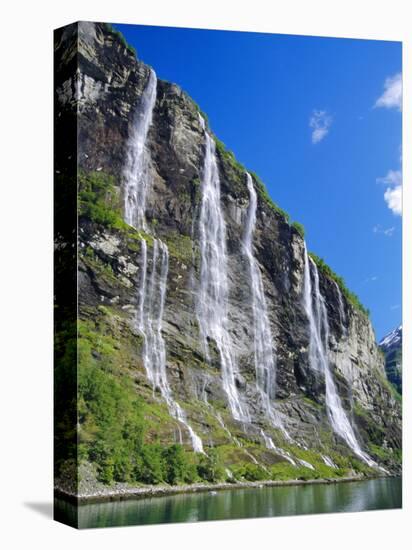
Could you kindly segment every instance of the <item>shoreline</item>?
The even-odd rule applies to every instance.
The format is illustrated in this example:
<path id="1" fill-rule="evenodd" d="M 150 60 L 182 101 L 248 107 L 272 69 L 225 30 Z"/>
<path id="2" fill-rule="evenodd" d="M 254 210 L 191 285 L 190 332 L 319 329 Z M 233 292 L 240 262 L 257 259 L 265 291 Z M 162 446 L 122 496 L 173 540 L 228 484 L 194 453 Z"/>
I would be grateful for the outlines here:
<path id="1" fill-rule="evenodd" d="M 159 485 L 132 487 L 105 488 L 91 493 L 76 494 L 58 487 L 54 488 L 54 497 L 65 500 L 78 505 L 141 499 L 175 495 L 228 490 L 245 489 L 253 489 L 267 487 L 300 486 L 304 485 L 345 483 L 390 477 L 399 477 L 397 476 L 356 476 L 337 478 L 327 478 L 307 480 L 277 480 L 249 481 L 233 483 L 221 482 L 223 483 L 200 483 L 188 485 Z"/>

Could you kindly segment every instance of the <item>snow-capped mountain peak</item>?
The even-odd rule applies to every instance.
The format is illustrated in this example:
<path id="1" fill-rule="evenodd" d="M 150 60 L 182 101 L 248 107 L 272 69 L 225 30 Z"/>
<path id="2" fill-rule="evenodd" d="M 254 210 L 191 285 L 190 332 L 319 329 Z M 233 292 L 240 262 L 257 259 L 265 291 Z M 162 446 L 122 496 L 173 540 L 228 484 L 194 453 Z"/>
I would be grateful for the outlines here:
<path id="1" fill-rule="evenodd" d="M 388 349 L 392 347 L 401 343 L 402 339 L 402 323 L 401 325 L 392 331 L 388 334 L 379 342 L 379 346 L 384 349 Z"/>

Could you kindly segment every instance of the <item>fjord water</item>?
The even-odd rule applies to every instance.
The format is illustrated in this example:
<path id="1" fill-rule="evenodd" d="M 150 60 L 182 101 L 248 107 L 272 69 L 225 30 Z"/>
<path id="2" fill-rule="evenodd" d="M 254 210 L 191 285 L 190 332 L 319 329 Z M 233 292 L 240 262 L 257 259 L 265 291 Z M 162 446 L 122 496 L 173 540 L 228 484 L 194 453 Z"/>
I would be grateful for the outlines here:
<path id="1" fill-rule="evenodd" d="M 235 381 L 236 367 L 232 343 L 228 328 L 228 262 L 226 246 L 226 228 L 223 214 L 221 209 L 220 180 L 215 151 L 215 143 L 207 131 L 204 130 L 205 142 L 204 162 L 201 185 L 201 205 L 199 225 L 199 240 L 201 261 L 200 274 L 200 280 L 197 303 L 197 313 L 203 350 L 207 359 L 209 359 L 209 350 L 208 339 L 215 341 L 220 358 L 222 383 L 232 415 L 238 421 L 249 422 L 249 415 L 247 409 L 241 402 Z M 200 117 L 203 128 L 205 128 L 204 120 Z"/>
<path id="2" fill-rule="evenodd" d="M 306 514 L 344 512 L 357 512 L 369 510 L 382 510 L 402 507 L 402 478 L 381 478 L 364 481 L 344 483 L 324 484 L 225 490 L 211 494 L 210 492 L 178 495 L 127 501 L 80 505 L 77 509 L 74 505 L 60 500 L 56 502 L 55 517 L 58 521 L 66 521 L 75 526 L 78 513 L 78 528 L 84 528 L 186 522 L 284 516 Z"/>
<path id="3" fill-rule="evenodd" d="M 304 256 L 304 306 L 308 319 L 310 339 L 309 346 L 309 363 L 311 368 L 325 377 L 325 399 L 329 419 L 333 429 L 347 444 L 352 451 L 367 464 L 372 467 L 377 465 L 361 448 L 340 400 L 329 364 L 328 354 L 329 346 L 329 324 L 325 301 L 320 292 L 319 283 L 319 276 L 317 267 L 308 254 L 305 245 Z"/>
<path id="4" fill-rule="evenodd" d="M 203 452 L 202 441 L 189 424 L 185 412 L 173 398 L 166 370 L 166 348 L 162 332 L 163 317 L 166 297 L 169 257 L 167 245 L 161 239 L 153 238 L 153 250 L 150 273 L 146 240 L 142 235 L 141 241 L 140 280 L 138 294 L 138 309 L 134 324 L 143 338 L 143 361 L 147 376 L 154 390 L 158 389 L 167 404 L 170 414 L 188 430 L 194 452 Z M 146 203 L 151 181 L 150 172 L 150 154 L 147 147 L 147 138 L 152 120 L 157 91 L 157 78 L 155 72 L 151 69 L 148 81 L 135 114 L 134 122 L 127 146 L 126 164 L 124 170 L 124 221 L 135 228 L 150 233 L 146 221 Z"/>

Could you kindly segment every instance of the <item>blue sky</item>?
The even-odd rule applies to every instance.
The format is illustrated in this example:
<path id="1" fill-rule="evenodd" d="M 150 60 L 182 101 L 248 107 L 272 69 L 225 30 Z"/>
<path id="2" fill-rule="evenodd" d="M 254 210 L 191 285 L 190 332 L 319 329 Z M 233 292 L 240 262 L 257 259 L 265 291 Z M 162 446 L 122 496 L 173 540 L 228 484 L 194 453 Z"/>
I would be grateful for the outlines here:
<path id="1" fill-rule="evenodd" d="M 401 91 L 402 45 L 398 42 L 308 37 L 126 25 L 114 25 L 136 49 L 139 58 L 154 68 L 159 78 L 175 82 L 190 94 L 208 116 L 211 128 L 244 165 L 257 173 L 265 183 L 273 200 L 305 226 L 308 248 L 323 258 L 346 282 L 371 312 L 371 316 L 378 340 L 401 322 L 401 217 L 399 213 L 399 198 L 401 194 L 401 113 L 399 104 Z"/>

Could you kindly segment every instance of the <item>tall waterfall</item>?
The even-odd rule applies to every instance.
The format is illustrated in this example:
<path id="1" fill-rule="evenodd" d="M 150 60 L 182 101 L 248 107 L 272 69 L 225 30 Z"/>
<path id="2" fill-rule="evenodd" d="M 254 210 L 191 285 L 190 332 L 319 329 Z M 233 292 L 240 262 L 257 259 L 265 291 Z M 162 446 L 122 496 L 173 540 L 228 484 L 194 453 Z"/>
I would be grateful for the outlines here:
<path id="1" fill-rule="evenodd" d="M 197 305 L 197 315 L 200 331 L 200 335 L 205 355 L 209 359 L 209 350 L 208 339 L 213 340 L 216 344 L 220 359 L 223 388 L 227 396 L 230 409 L 233 416 L 236 420 L 247 422 L 250 418 L 247 409 L 241 402 L 237 389 L 235 379 L 236 367 L 231 339 L 228 329 L 228 287 L 226 239 L 226 229 L 220 203 L 220 180 L 215 151 L 215 143 L 205 129 L 205 155 L 201 186 L 201 204 L 199 230 L 201 261 L 200 274 L 200 281 Z M 203 128 L 205 128 L 204 120 L 200 117 Z"/>
<path id="2" fill-rule="evenodd" d="M 146 240 L 141 238 L 141 271 L 138 300 L 138 309 L 135 321 L 136 327 L 143 336 L 143 361 L 147 376 L 154 389 L 158 389 L 168 407 L 170 414 L 186 427 L 195 452 L 203 452 L 202 441 L 189 424 L 185 412 L 173 398 L 166 370 L 166 348 L 162 332 L 163 316 L 165 303 L 169 260 L 168 247 L 159 239 L 153 237 L 153 252 L 150 272 Z M 151 70 L 148 83 L 142 95 L 132 132 L 127 144 L 126 165 L 124 171 L 125 190 L 124 217 L 126 223 L 138 229 L 148 232 L 145 216 L 147 195 L 150 185 L 150 155 L 146 146 L 148 133 L 152 120 L 152 114 L 156 99 L 157 83 L 156 74 Z"/>
<path id="3" fill-rule="evenodd" d="M 124 170 L 124 216 L 126 223 L 140 229 L 146 229 L 146 222 L 145 217 L 147 192 L 150 184 L 149 169 L 149 163 L 150 157 L 146 147 L 147 135 L 152 122 L 152 115 L 156 100 L 157 90 L 157 78 L 155 73 L 151 68 L 148 83 L 142 94 L 139 106 L 134 116 L 133 129 L 128 141 L 126 155 L 126 164 Z"/>
<path id="4" fill-rule="evenodd" d="M 339 314 L 339 318 L 340 322 L 343 332 L 344 335 L 347 335 L 348 330 L 347 327 L 347 320 L 344 307 L 341 289 L 340 288 L 336 281 L 334 281 L 336 288 L 337 291 L 339 308 L 338 307 Z"/>
<path id="5" fill-rule="evenodd" d="M 317 265 L 309 258 L 305 244 L 304 267 L 304 306 L 308 318 L 310 335 L 309 356 L 310 368 L 323 374 L 325 378 L 326 404 L 329 419 L 333 429 L 347 444 L 357 456 L 370 466 L 376 466 L 376 464 L 361 448 L 343 407 L 334 382 L 328 359 L 329 343 L 329 328 L 327 312 L 325 302 L 319 288 L 319 277 Z"/>
<path id="6" fill-rule="evenodd" d="M 276 415 L 271 403 L 275 396 L 276 372 L 276 363 L 273 351 L 273 342 L 262 278 L 258 264 L 253 253 L 253 237 L 256 221 L 257 197 L 250 174 L 246 172 L 247 183 L 250 199 L 243 241 L 245 255 L 248 261 L 250 274 L 251 297 L 253 320 L 254 348 L 254 357 L 257 387 L 265 414 L 274 426 L 280 427 L 280 422 Z M 267 444 L 267 435 L 264 440 Z"/>

